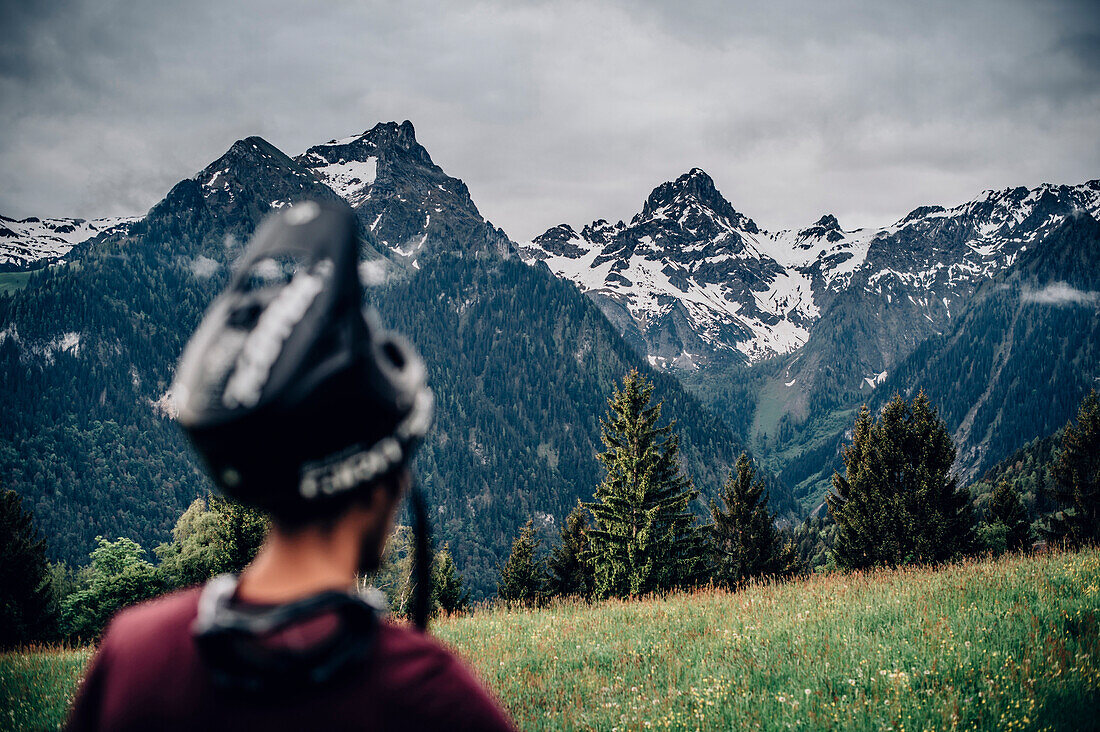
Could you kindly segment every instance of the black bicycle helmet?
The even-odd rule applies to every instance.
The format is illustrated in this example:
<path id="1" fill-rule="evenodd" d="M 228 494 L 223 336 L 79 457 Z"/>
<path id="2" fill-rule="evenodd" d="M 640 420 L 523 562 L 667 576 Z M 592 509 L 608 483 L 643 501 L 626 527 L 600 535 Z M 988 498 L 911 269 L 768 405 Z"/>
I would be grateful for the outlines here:
<path id="1" fill-rule="evenodd" d="M 215 483 L 230 497 L 268 512 L 275 517 L 323 513 L 322 506 L 407 464 L 416 445 L 430 426 L 434 404 L 421 358 L 403 338 L 382 329 L 373 313 L 361 311 L 362 289 L 358 274 L 357 219 L 349 207 L 305 202 L 269 215 L 258 227 L 227 288 L 211 305 L 181 357 L 172 391 L 179 410 L 178 421 L 205 462 Z"/>

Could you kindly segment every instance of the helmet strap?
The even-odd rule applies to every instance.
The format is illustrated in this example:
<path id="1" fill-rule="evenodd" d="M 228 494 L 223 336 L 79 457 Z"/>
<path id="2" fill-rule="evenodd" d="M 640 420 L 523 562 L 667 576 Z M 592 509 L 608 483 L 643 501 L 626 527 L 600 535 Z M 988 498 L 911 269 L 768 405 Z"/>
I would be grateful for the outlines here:
<path id="1" fill-rule="evenodd" d="M 415 627 L 426 633 L 431 607 L 432 585 L 432 565 L 430 529 L 425 501 L 419 486 L 414 483 L 410 492 L 410 498 L 415 539 L 414 575 L 413 616 Z"/>

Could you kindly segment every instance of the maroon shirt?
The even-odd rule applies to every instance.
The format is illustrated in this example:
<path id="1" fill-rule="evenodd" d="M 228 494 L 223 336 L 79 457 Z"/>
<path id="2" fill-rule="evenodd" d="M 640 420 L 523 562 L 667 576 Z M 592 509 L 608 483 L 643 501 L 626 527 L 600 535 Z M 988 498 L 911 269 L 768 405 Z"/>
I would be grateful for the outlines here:
<path id="1" fill-rule="evenodd" d="M 112 621 L 91 664 L 71 712 L 69 730 L 234 730 L 370 729 L 375 730 L 511 730 L 515 727 L 461 662 L 434 640 L 418 632 L 382 622 L 374 648 L 362 663 L 326 684 L 290 693 L 258 696 L 219 689 L 212 684 L 191 635 L 200 589 L 181 591 L 124 611 Z"/>

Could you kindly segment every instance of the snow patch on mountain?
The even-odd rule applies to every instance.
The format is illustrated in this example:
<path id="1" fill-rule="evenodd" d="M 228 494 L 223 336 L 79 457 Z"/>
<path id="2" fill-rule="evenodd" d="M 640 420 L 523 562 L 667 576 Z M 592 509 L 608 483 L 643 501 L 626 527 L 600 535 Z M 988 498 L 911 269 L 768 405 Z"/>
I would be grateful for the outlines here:
<path id="1" fill-rule="evenodd" d="M 369 189 L 377 178 L 377 157 L 368 157 L 364 160 L 349 160 L 341 158 L 334 162 L 329 162 L 315 152 L 308 155 L 319 164 L 312 168 L 322 181 L 354 207 L 369 195 Z M 333 145 L 341 144 L 339 141 L 328 144 Z"/>
<path id="2" fill-rule="evenodd" d="M 19 220 L 0 216 L 0 265 L 9 268 L 27 268 L 60 260 L 76 246 L 104 232 L 122 230 L 138 219 L 138 217 L 116 217 L 87 220 L 76 218 L 52 218 L 42 219 L 35 217 Z"/>
<path id="3" fill-rule="evenodd" d="M 751 362 L 799 349 L 834 297 L 855 287 L 891 305 L 900 301 L 917 307 L 917 316 L 933 326 L 952 316 L 952 304 L 968 296 L 979 283 L 1012 265 L 1021 253 L 1070 215 L 1100 216 L 1100 180 L 1074 186 L 1044 184 L 1034 189 L 1016 188 L 985 192 L 960 206 L 921 206 L 891 226 L 845 231 L 834 216 L 826 214 L 809 227 L 771 232 L 760 229 L 720 195 L 707 174 L 697 168 L 656 188 L 630 223 L 597 221 L 578 230 L 566 223 L 553 228 L 518 249 L 528 263 L 541 262 L 600 302 L 602 298 L 624 308 L 647 342 L 652 362 L 666 366 L 682 359 L 698 365 L 699 353 L 688 359 L 688 342 L 670 350 L 670 341 L 683 340 L 683 322 L 712 351 L 738 351 Z M 871 388 L 879 383 L 874 374 L 865 380 Z"/>
<path id="4" fill-rule="evenodd" d="M 888 371 L 885 370 L 881 372 L 864 378 L 860 388 L 862 389 L 864 385 L 870 390 L 874 389 L 879 385 L 884 382 L 888 375 Z"/>

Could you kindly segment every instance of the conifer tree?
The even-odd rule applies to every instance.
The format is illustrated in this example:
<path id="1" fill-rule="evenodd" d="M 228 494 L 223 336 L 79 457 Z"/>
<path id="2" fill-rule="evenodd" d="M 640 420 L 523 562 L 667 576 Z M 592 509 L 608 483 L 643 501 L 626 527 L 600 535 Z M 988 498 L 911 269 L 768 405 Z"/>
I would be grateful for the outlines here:
<path id="1" fill-rule="evenodd" d="M 1003 479 L 996 486 L 990 495 L 986 518 L 979 529 L 986 547 L 997 554 L 1007 551 L 1019 551 L 1030 547 L 1031 529 L 1028 513 L 1014 485 Z"/>
<path id="2" fill-rule="evenodd" d="M 654 386 L 634 369 L 610 398 L 608 415 L 601 420 L 602 438 L 607 450 L 597 455 L 607 474 L 597 489 L 594 502 L 583 504 L 594 516 L 596 526 L 588 531 L 595 577 L 595 597 L 634 596 L 686 586 L 697 580 L 703 571 L 704 540 L 687 505 L 697 496 L 688 479 L 681 474 L 677 437 L 672 431 L 674 424 L 658 426 L 662 404 L 649 405 Z"/>
<path id="3" fill-rule="evenodd" d="M 1061 449 L 1051 469 L 1055 484 L 1052 489 L 1053 496 L 1065 509 L 1051 517 L 1049 527 L 1042 532 L 1051 540 L 1061 541 L 1076 546 L 1100 541 L 1100 401 L 1095 390 L 1091 390 L 1084 398 L 1079 408 L 1076 423 L 1067 424 L 1062 437 Z"/>
<path id="4" fill-rule="evenodd" d="M 540 605 L 544 598 L 546 582 L 546 571 L 543 561 L 538 556 L 538 551 L 541 541 L 534 532 L 533 521 L 528 520 L 513 543 L 511 553 L 501 571 L 501 577 L 498 586 L 498 595 L 502 600 L 519 603 L 527 607 L 534 607 Z"/>
<path id="5" fill-rule="evenodd" d="M 567 517 L 560 531 L 560 542 L 552 551 L 548 562 L 549 570 L 549 591 L 552 596 L 575 596 L 587 598 L 591 596 L 594 588 L 594 578 L 589 555 L 588 524 L 586 510 L 578 504 Z"/>
<path id="6" fill-rule="evenodd" d="M 448 548 L 445 544 L 435 555 L 433 561 L 433 582 L 432 586 L 433 598 L 433 608 L 438 608 L 448 613 L 453 613 L 467 610 L 470 598 L 469 593 L 463 590 L 463 580 L 456 568 Z"/>
<path id="7" fill-rule="evenodd" d="M 833 474 L 834 492 L 827 496 L 827 505 L 838 526 L 835 553 L 838 566 L 847 568 L 943 561 L 973 549 L 973 519 L 967 494 L 950 472 L 956 452 L 949 433 L 922 390 L 910 403 L 897 394 L 886 406 L 877 421 L 864 406 L 856 420 L 852 444 L 844 450 L 845 475 Z"/>
<path id="8" fill-rule="evenodd" d="M 46 616 L 51 599 L 47 573 L 49 569 L 45 554 L 45 541 L 35 528 L 31 514 L 23 508 L 21 496 L 12 490 L 3 490 L 0 494 L 0 648 L 7 648 L 34 639 L 51 621 Z"/>
<path id="9" fill-rule="evenodd" d="M 764 481 L 756 479 L 756 469 L 745 452 L 737 461 L 735 470 L 730 473 L 720 495 L 724 508 L 712 500 L 710 506 L 713 523 L 708 527 L 713 557 L 712 576 L 716 584 L 729 588 L 740 587 L 748 578 L 766 576 L 785 576 L 795 572 L 798 562 L 797 553 L 793 544 L 784 540 L 775 526 L 773 518 L 767 508 L 768 497 Z"/>

